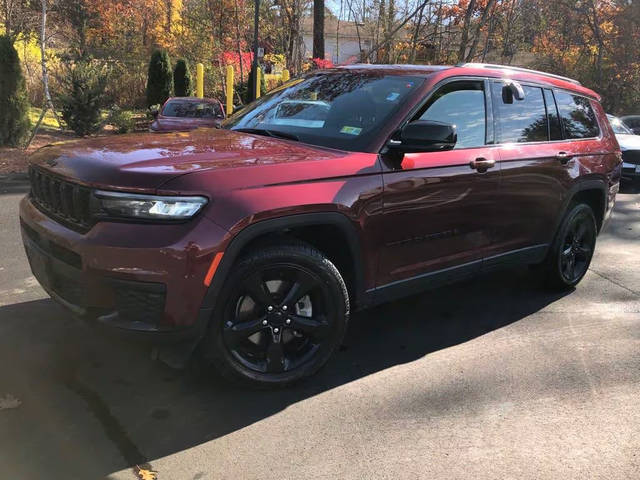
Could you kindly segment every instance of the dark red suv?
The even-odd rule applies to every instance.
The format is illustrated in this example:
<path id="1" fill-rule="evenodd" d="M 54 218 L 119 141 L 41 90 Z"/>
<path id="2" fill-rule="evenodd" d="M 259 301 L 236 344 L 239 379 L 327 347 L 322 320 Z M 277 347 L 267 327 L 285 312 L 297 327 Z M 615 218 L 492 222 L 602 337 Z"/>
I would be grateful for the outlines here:
<path id="1" fill-rule="evenodd" d="M 225 376 L 251 384 L 283 385 L 312 374 L 324 364 L 342 340 L 350 312 L 499 267 L 518 264 L 538 264 L 550 284 L 564 289 L 578 284 L 590 264 L 597 236 L 613 209 L 621 171 L 621 153 L 596 93 L 569 79 L 533 71 L 489 65 L 466 64 L 453 67 L 361 65 L 313 72 L 259 99 L 225 121 L 220 128 L 168 134 L 141 134 L 50 145 L 34 154 L 30 171 L 32 191 L 20 204 L 22 234 L 33 273 L 52 297 L 73 311 L 108 326 L 152 336 L 166 362 L 183 360 L 197 348 Z"/>

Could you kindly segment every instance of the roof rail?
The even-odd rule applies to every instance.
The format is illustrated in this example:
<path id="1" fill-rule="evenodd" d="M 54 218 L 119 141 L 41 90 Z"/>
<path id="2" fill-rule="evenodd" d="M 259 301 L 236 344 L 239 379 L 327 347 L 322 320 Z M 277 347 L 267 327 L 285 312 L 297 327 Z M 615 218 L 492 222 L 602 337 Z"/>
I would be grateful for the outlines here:
<path id="1" fill-rule="evenodd" d="M 532 73 L 536 74 L 569 82 L 578 85 L 582 84 L 577 80 L 567 77 L 549 73 L 525 68 L 506 65 L 491 64 L 483 63 L 463 62 L 455 65 L 458 67 L 466 67 L 487 68 L 494 69 L 511 70 L 519 72 Z"/>

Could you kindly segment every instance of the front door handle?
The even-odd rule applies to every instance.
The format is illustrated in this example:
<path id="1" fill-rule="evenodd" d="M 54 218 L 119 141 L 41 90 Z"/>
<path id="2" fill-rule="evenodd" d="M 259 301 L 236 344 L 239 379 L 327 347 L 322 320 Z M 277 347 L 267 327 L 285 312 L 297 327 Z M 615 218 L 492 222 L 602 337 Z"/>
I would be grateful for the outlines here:
<path id="1" fill-rule="evenodd" d="M 484 173 L 489 169 L 495 167 L 495 160 L 489 160 L 481 157 L 475 159 L 470 162 L 470 168 L 477 170 L 480 173 Z"/>
<path id="2" fill-rule="evenodd" d="M 561 164 L 566 164 L 573 157 L 564 151 L 561 151 L 556 154 L 555 158 L 560 161 Z"/>

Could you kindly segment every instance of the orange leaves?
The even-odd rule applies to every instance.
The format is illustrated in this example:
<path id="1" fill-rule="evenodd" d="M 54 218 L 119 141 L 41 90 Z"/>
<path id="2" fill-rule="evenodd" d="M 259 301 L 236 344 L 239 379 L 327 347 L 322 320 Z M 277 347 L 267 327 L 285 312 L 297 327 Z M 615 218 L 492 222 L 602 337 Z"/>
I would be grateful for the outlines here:
<path id="1" fill-rule="evenodd" d="M 139 479 L 140 480 L 157 480 L 157 473 L 158 472 L 147 469 L 142 468 L 136 465 L 134 468 L 134 472 Z"/>

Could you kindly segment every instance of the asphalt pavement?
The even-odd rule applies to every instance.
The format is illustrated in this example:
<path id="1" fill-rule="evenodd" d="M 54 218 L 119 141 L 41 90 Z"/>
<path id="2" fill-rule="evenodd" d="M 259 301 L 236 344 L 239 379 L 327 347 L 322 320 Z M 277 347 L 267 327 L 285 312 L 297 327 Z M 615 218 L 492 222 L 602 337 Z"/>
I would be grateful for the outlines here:
<path id="1" fill-rule="evenodd" d="M 210 479 L 640 479 L 640 193 L 620 193 L 611 226 L 599 239 L 593 265 L 577 289 L 561 295 L 544 290 L 525 268 L 497 273 L 402 300 L 354 315 L 344 346 L 317 376 L 288 390 L 259 392 L 231 387 L 196 364 L 178 372 L 153 361 L 148 347 L 106 335 L 74 318 L 48 298 L 30 273 L 18 232 L 17 205 L 24 189 L 16 182 L 0 190 L 0 479 L 135 479 L 136 465 L 157 472 L 158 480 Z"/>

